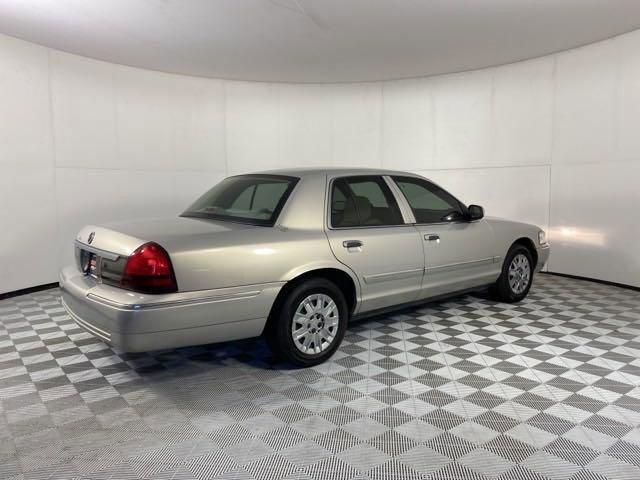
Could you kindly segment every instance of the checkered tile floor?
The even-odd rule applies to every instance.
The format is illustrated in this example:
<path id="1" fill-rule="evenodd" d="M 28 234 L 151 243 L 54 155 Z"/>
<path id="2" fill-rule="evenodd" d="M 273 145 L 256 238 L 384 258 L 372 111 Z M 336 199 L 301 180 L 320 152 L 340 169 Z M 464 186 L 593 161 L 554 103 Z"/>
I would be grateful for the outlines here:
<path id="1" fill-rule="evenodd" d="M 0 301 L 0 478 L 183 479 L 460 479 L 640 479 L 640 294 L 635 291 L 540 274 L 528 299 L 517 305 L 495 303 L 480 296 L 467 296 L 353 324 L 337 354 L 327 363 L 312 369 L 294 369 L 273 362 L 261 340 L 133 355 L 118 353 L 77 327 L 60 306 L 57 289 Z"/>

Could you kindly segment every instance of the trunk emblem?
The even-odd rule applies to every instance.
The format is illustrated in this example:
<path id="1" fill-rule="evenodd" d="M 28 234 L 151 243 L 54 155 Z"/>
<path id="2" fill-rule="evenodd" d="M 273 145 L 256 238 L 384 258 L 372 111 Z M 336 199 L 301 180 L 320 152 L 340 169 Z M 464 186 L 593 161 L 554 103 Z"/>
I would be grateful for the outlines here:
<path id="1" fill-rule="evenodd" d="M 91 244 L 94 239 L 95 235 L 95 232 L 91 232 L 88 237 L 88 241 L 87 239 L 88 244 Z"/>

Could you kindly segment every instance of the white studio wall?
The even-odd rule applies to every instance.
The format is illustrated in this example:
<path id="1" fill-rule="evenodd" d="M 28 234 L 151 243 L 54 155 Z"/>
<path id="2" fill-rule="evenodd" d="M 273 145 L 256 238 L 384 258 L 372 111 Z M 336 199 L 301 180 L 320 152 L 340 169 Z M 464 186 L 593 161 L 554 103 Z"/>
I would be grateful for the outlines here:
<path id="1" fill-rule="evenodd" d="M 224 84 L 215 80 L 165 74 L 104 63 L 48 49 L 0 35 L 0 108 L 4 115 L 0 128 L 0 224 L 4 232 L 0 239 L 0 293 L 56 281 L 58 264 L 71 261 L 73 235 L 83 224 L 121 219 L 177 214 L 198 195 L 225 176 Z"/>
<path id="2" fill-rule="evenodd" d="M 367 166 L 411 170 L 433 179 L 467 202 L 483 204 L 488 214 L 536 223 L 549 230 L 553 247 L 549 270 L 640 286 L 640 254 L 633 243 L 640 233 L 636 206 L 640 182 L 640 137 L 634 131 L 640 117 L 640 30 L 610 40 L 539 59 L 472 72 L 419 79 L 355 84 L 274 84 L 206 79 L 155 72 L 86 59 L 0 35 L 0 107 L 4 119 L 0 126 L 0 226 L 5 231 L 0 238 L 0 293 L 56 281 L 58 264 L 70 261 L 74 234 L 83 224 L 123 219 L 177 214 L 201 193 L 225 175 L 281 167 L 336 166 Z"/>

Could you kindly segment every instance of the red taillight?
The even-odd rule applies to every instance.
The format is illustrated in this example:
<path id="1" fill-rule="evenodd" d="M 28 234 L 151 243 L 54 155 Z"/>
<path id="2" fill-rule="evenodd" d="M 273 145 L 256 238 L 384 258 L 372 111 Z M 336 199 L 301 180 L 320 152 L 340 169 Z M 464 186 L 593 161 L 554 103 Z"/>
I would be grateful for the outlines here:
<path id="1" fill-rule="evenodd" d="M 167 252 L 158 244 L 151 242 L 143 245 L 134 251 L 128 259 L 124 269 L 122 280 L 122 286 L 128 289 L 144 293 L 169 293 L 177 291 L 177 285 L 170 258 Z"/>

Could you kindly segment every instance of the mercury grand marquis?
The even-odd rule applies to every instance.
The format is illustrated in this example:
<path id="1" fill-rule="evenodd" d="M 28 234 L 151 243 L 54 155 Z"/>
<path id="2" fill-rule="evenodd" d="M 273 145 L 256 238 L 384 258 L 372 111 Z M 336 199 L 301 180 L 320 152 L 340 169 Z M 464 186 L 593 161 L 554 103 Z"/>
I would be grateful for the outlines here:
<path id="1" fill-rule="evenodd" d="M 488 288 L 492 295 L 502 302 L 518 302 L 528 294 L 534 273 L 546 262 L 550 252 L 544 231 L 533 225 L 484 216 L 483 207 L 465 204 L 434 183 L 417 175 L 396 171 L 361 169 L 304 169 L 231 176 L 210 189 L 178 217 L 82 227 L 75 240 L 75 264 L 62 269 L 59 278 L 64 308 L 82 328 L 124 352 L 146 351 L 226 341 L 263 335 L 274 353 L 301 367 L 317 364 L 331 356 L 340 344 L 350 319 L 455 294 Z"/>

